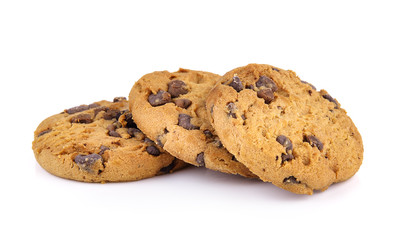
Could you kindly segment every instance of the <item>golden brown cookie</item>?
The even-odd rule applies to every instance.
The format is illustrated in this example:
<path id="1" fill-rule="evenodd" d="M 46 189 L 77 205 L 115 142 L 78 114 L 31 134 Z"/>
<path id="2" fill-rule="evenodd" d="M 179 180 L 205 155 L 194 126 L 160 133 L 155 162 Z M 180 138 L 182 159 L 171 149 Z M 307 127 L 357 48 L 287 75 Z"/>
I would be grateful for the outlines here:
<path id="1" fill-rule="evenodd" d="M 207 98 L 207 107 L 210 120 L 223 144 L 238 160 L 246 165 L 250 170 L 264 181 L 271 182 L 277 186 L 292 192 L 302 194 L 312 194 L 314 190 L 326 190 L 331 184 L 349 179 L 358 171 L 363 159 L 363 148 L 362 139 L 356 127 L 339 103 L 324 90 L 317 91 L 314 86 L 299 79 L 294 72 L 284 70 L 267 65 L 257 64 L 251 64 L 244 67 L 237 68 L 225 74 Z"/>
<path id="2" fill-rule="evenodd" d="M 88 105 L 83 105 L 67 109 L 63 112 L 52 116 L 44 120 L 36 129 L 32 148 L 39 164 L 51 174 L 64 178 L 86 182 L 114 182 L 138 180 L 174 171 L 184 167 L 188 165 L 165 152 L 139 130 L 134 122 L 128 109 L 128 102 L 124 97 L 114 98 L 114 102 L 101 101 Z"/>
<path id="3" fill-rule="evenodd" d="M 129 97 L 130 110 L 132 111 L 134 120 L 142 131 L 159 145 L 172 155 L 196 166 L 204 166 L 210 169 L 233 174 L 237 174 L 248 177 L 256 177 L 243 164 L 239 162 L 223 147 L 208 120 L 205 105 L 205 98 L 220 76 L 212 73 L 182 69 L 173 73 L 166 71 L 153 72 L 144 76 L 136 82 L 131 91 Z"/>

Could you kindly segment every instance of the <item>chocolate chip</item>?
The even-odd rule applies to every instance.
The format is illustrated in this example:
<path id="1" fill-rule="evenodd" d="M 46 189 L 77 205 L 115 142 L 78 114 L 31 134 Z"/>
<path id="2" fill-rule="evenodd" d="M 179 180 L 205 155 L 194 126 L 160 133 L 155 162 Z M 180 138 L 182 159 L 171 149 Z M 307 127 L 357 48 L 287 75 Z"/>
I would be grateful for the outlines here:
<path id="1" fill-rule="evenodd" d="M 177 106 L 181 108 L 187 109 L 192 103 L 192 101 L 188 99 L 176 99 L 172 101 L 177 105 L 175 106 Z"/>
<path id="2" fill-rule="evenodd" d="M 155 156 L 159 156 L 160 154 L 160 152 L 158 148 L 152 145 L 148 146 L 146 148 L 147 153 L 149 153 L 151 155 Z"/>
<path id="3" fill-rule="evenodd" d="M 339 107 L 339 105 L 337 101 L 328 94 L 323 95 L 321 96 L 329 101 L 334 103 L 335 105 L 335 109 L 338 109 Z"/>
<path id="4" fill-rule="evenodd" d="M 116 115 L 115 117 L 117 121 L 118 120 L 119 120 L 120 117 L 125 114 L 128 110 L 122 110 L 124 111 L 119 111 Z"/>
<path id="5" fill-rule="evenodd" d="M 100 147 L 100 152 L 97 154 L 101 155 L 104 154 L 105 151 L 110 150 L 110 148 L 106 146 L 102 145 Z"/>
<path id="6" fill-rule="evenodd" d="M 287 153 L 289 154 L 285 154 L 283 152 L 281 157 L 282 159 L 282 163 L 287 162 L 285 161 L 289 161 L 293 159 L 294 159 L 294 158 L 293 154 Z"/>
<path id="7" fill-rule="evenodd" d="M 213 142 L 213 146 L 214 145 L 218 148 L 223 148 L 223 144 L 222 143 L 219 139 L 215 139 Z"/>
<path id="8" fill-rule="evenodd" d="M 175 158 L 169 165 L 160 169 L 159 171 L 163 173 L 167 173 L 171 172 L 176 165 L 177 164 L 177 160 Z"/>
<path id="9" fill-rule="evenodd" d="M 81 155 L 82 154 L 78 155 L 74 158 L 74 161 L 82 170 L 91 171 L 91 166 L 97 161 L 102 161 L 103 163 L 103 159 L 99 154 Z"/>
<path id="10" fill-rule="evenodd" d="M 287 136 L 281 135 L 276 138 L 276 141 L 286 148 L 286 152 L 293 150 L 293 145 L 289 138 L 285 137 Z"/>
<path id="11" fill-rule="evenodd" d="M 238 76 L 234 76 L 232 82 L 228 85 L 234 88 L 237 92 L 240 92 L 244 88 L 242 83 L 239 77 Z"/>
<path id="12" fill-rule="evenodd" d="M 142 133 L 139 129 L 135 128 L 129 128 L 128 127 L 127 132 L 131 137 L 135 137 L 136 134 Z"/>
<path id="13" fill-rule="evenodd" d="M 267 89 L 271 89 L 273 93 L 274 92 L 278 90 L 277 84 L 276 86 L 275 82 L 272 79 L 268 77 L 263 75 L 264 76 L 260 76 L 260 77 L 256 83 L 256 87 L 260 88 L 261 87 L 266 87 Z"/>
<path id="14" fill-rule="evenodd" d="M 109 133 L 109 136 L 115 137 L 117 137 L 121 138 L 121 136 L 118 132 L 114 131 L 109 131 L 108 135 Z"/>
<path id="15" fill-rule="evenodd" d="M 71 123 L 82 123 L 86 124 L 94 122 L 93 121 L 92 116 L 89 114 L 79 114 L 71 118 Z"/>
<path id="16" fill-rule="evenodd" d="M 264 99 L 266 104 L 267 104 L 271 103 L 274 99 L 274 95 L 273 91 L 269 88 L 265 89 L 263 89 L 258 91 L 257 93 L 257 97 L 262 98 Z"/>
<path id="17" fill-rule="evenodd" d="M 227 105 L 228 111 L 229 109 L 228 116 L 236 119 L 237 119 L 237 117 L 236 113 L 234 113 L 237 109 L 236 105 L 233 102 L 229 102 Z"/>
<path id="18" fill-rule="evenodd" d="M 66 113 L 71 114 L 72 114 L 84 111 L 89 109 L 89 106 L 87 105 L 82 105 L 78 106 L 64 110 Z"/>
<path id="19" fill-rule="evenodd" d="M 254 90 L 255 86 L 254 88 L 254 85 L 246 85 L 246 89 L 249 89 Z"/>
<path id="20" fill-rule="evenodd" d="M 312 89 L 316 90 L 316 87 L 310 83 L 302 80 L 299 80 L 303 83 L 309 85 Z"/>
<path id="21" fill-rule="evenodd" d="M 150 139 L 147 137 L 144 138 L 144 143 L 149 144 L 154 144 L 154 142 Z"/>
<path id="22" fill-rule="evenodd" d="M 148 101 L 151 105 L 152 106 L 158 106 L 163 105 L 171 101 L 171 97 L 170 93 L 167 92 L 162 90 L 160 90 L 156 93 L 158 94 L 153 94 L 149 95 L 148 100 Z"/>
<path id="23" fill-rule="evenodd" d="M 112 119 L 117 117 L 120 113 L 120 111 L 115 109 L 107 109 L 105 112 L 105 113 L 103 117 L 106 120 L 112 120 Z"/>
<path id="24" fill-rule="evenodd" d="M 96 117 L 99 112 L 103 111 L 107 112 L 106 111 L 110 109 L 104 106 L 99 106 L 95 108 L 94 111 L 94 116 Z"/>
<path id="25" fill-rule="evenodd" d="M 199 166 L 205 166 L 204 153 L 205 152 L 202 152 L 198 154 L 196 158 L 196 162 L 197 162 Z"/>
<path id="26" fill-rule="evenodd" d="M 120 102 L 128 99 L 125 98 L 127 97 L 115 97 L 113 100 L 114 104 L 116 102 Z"/>
<path id="27" fill-rule="evenodd" d="M 212 132 L 209 130 L 204 130 L 203 132 L 206 137 L 208 138 L 212 138 L 213 136 Z"/>
<path id="28" fill-rule="evenodd" d="M 179 114 L 178 123 L 178 125 L 188 130 L 195 130 L 200 128 L 191 124 L 191 116 L 190 116 L 186 114 Z"/>
<path id="29" fill-rule="evenodd" d="M 45 130 L 41 132 L 36 136 L 39 137 L 52 131 L 51 129 L 47 129 L 49 130 Z"/>
<path id="30" fill-rule="evenodd" d="M 130 112 L 125 112 L 124 117 L 125 117 L 124 121 L 125 119 L 125 125 L 123 125 L 127 128 L 137 128 L 137 126 L 133 119 L 132 118 L 132 113 Z"/>
<path id="31" fill-rule="evenodd" d="M 180 96 L 181 94 L 185 94 L 189 91 L 186 89 L 186 85 L 183 81 L 179 80 L 174 80 L 168 83 L 168 91 L 173 98 Z"/>
<path id="32" fill-rule="evenodd" d="M 272 70 L 279 72 L 280 70 L 277 68 L 273 67 Z"/>
<path id="33" fill-rule="evenodd" d="M 297 180 L 294 176 L 292 176 L 285 178 L 283 181 L 283 183 L 288 184 L 290 183 L 295 184 L 300 184 L 301 182 Z"/>
<path id="34" fill-rule="evenodd" d="M 323 143 L 316 137 L 312 135 L 308 135 L 310 136 L 304 136 L 303 142 L 304 140 L 304 142 L 308 142 L 312 147 L 316 147 L 321 151 L 323 148 Z"/>
<path id="35" fill-rule="evenodd" d="M 93 104 L 88 105 L 89 109 L 100 107 L 100 105 L 96 103 L 91 103 Z"/>

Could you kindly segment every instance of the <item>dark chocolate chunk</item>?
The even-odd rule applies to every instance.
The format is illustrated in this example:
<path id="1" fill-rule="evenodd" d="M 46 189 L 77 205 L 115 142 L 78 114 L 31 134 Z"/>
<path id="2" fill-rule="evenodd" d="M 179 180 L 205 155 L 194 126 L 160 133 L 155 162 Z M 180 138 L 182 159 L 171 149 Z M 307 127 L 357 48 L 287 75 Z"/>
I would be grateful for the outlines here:
<path id="1" fill-rule="evenodd" d="M 200 128 L 191 124 L 191 116 L 190 116 L 186 114 L 179 114 L 178 123 L 178 125 L 188 130 L 195 130 Z"/>
<path id="2" fill-rule="evenodd" d="M 120 102 L 124 100 L 127 100 L 126 97 L 115 97 L 113 100 L 113 102 Z"/>
<path id="3" fill-rule="evenodd" d="M 213 141 L 213 145 L 214 145 L 218 148 L 222 148 L 223 146 L 222 142 L 218 139 L 216 139 Z"/>
<path id="4" fill-rule="evenodd" d="M 119 111 L 116 115 L 116 117 L 115 115 L 116 120 L 120 120 L 118 119 L 123 115 L 125 115 L 128 110 L 122 110 L 124 111 Z"/>
<path id="5" fill-rule="evenodd" d="M 289 154 L 285 154 L 283 152 L 281 157 L 282 159 L 282 163 L 287 162 L 285 161 L 289 161 L 293 159 L 294 159 L 294 158 L 293 154 L 287 153 Z"/>
<path id="6" fill-rule="evenodd" d="M 100 161 L 103 162 L 103 158 L 98 154 L 83 155 L 79 154 L 81 155 L 77 155 L 74 159 L 74 161 L 82 170 L 91 171 L 91 167 L 96 161 Z"/>
<path id="7" fill-rule="evenodd" d="M 160 154 L 160 152 L 158 148 L 152 145 L 148 146 L 146 148 L 147 153 L 149 153 L 151 155 L 155 156 L 159 156 Z"/>
<path id="8" fill-rule="evenodd" d="M 229 83 L 229 86 L 233 87 L 237 92 L 239 92 L 244 89 L 243 85 L 239 77 L 238 76 L 234 76 L 231 83 Z"/>
<path id="9" fill-rule="evenodd" d="M 321 96 L 329 101 L 334 103 L 335 105 L 335 109 L 338 109 L 339 107 L 339 105 L 337 101 L 328 94 L 323 95 Z"/>
<path id="10" fill-rule="evenodd" d="M 145 142 L 143 143 L 150 144 L 154 144 L 154 142 L 150 139 L 147 137 L 145 137 L 143 141 Z"/>
<path id="11" fill-rule="evenodd" d="M 41 132 L 36 136 L 39 137 L 52 131 L 51 129 L 46 129 L 48 130 L 45 130 Z"/>
<path id="12" fill-rule="evenodd" d="M 279 72 L 280 70 L 278 68 L 272 67 L 272 70 Z"/>
<path id="13" fill-rule="evenodd" d="M 293 150 L 293 145 L 289 138 L 285 137 L 287 136 L 281 135 L 276 138 L 276 141 L 286 148 L 286 152 Z"/>
<path id="14" fill-rule="evenodd" d="M 179 80 L 174 80 L 168 83 L 168 91 L 173 98 L 180 96 L 181 94 L 185 94 L 189 92 L 188 91 L 186 88 L 186 84 L 183 81 Z"/>
<path id="15" fill-rule="evenodd" d="M 109 136 L 116 137 L 121 137 L 121 136 L 118 132 L 114 131 L 109 131 L 108 135 L 109 133 Z"/>
<path id="16" fill-rule="evenodd" d="M 132 118 L 132 113 L 130 112 L 126 112 L 125 115 L 125 123 L 126 121 L 125 127 L 128 128 L 137 128 L 137 126 L 133 119 Z"/>
<path id="17" fill-rule="evenodd" d="M 120 111 L 115 109 L 107 109 L 105 112 L 105 113 L 103 117 L 106 120 L 112 120 L 112 119 L 117 117 L 120 113 Z"/>
<path id="18" fill-rule="evenodd" d="M 93 121 L 92 116 L 89 114 L 79 114 L 71 118 L 71 123 L 82 123 L 86 124 L 94 122 Z"/>
<path id="19" fill-rule="evenodd" d="M 229 102 L 227 105 L 228 111 L 229 109 L 228 116 L 229 116 L 233 118 L 237 119 L 237 117 L 236 113 L 233 112 L 237 110 L 237 109 L 236 105 L 232 102 Z"/>
<path id="20" fill-rule="evenodd" d="M 271 103 L 274 99 L 274 95 L 273 91 L 269 88 L 265 89 L 263 89 L 258 91 L 257 93 L 257 97 L 262 98 L 264 99 L 266 104 L 267 104 Z"/>
<path id="21" fill-rule="evenodd" d="M 323 148 L 323 143 L 316 137 L 312 135 L 308 135 L 310 136 L 304 136 L 303 142 L 307 142 L 313 147 L 317 147 L 321 152 Z"/>
<path id="22" fill-rule="evenodd" d="M 246 85 L 246 89 L 249 89 L 254 90 L 255 86 L 254 88 L 254 85 Z"/>
<path id="23" fill-rule="evenodd" d="M 72 114 L 84 111 L 89 109 L 89 106 L 87 105 L 82 105 L 78 106 L 64 110 L 66 113 L 71 114 Z"/>
<path id="24" fill-rule="evenodd" d="M 177 106 L 181 108 L 187 109 L 192 103 L 192 101 L 188 99 L 176 99 L 172 101 L 177 105 L 175 106 Z"/>
<path id="25" fill-rule="evenodd" d="M 309 85 L 312 89 L 316 90 L 316 87 L 310 83 L 302 80 L 299 80 L 303 83 Z"/>
<path id="26" fill-rule="evenodd" d="M 175 158 L 169 165 L 160 169 L 160 172 L 164 173 L 168 173 L 171 172 L 176 165 L 177 164 L 177 160 Z"/>
<path id="27" fill-rule="evenodd" d="M 170 93 L 167 92 L 162 90 L 160 90 L 156 93 L 158 94 L 153 94 L 149 95 L 148 100 L 148 101 L 151 105 L 152 106 L 158 106 L 163 105 L 171 101 L 171 97 Z"/>
<path id="28" fill-rule="evenodd" d="M 203 132 L 206 137 L 208 138 L 212 138 L 213 136 L 212 132 L 209 130 L 204 130 Z"/>
<path id="29" fill-rule="evenodd" d="M 106 146 L 102 145 L 100 147 L 100 152 L 97 154 L 101 155 L 104 154 L 105 151 L 110 150 L 110 148 Z"/>
<path id="30" fill-rule="evenodd" d="M 196 162 L 197 162 L 199 166 L 205 166 L 204 153 L 205 152 L 202 152 L 198 154 L 196 158 Z"/>
<path id="31" fill-rule="evenodd" d="M 297 180 L 294 176 L 292 176 L 285 178 L 283 181 L 283 183 L 288 184 L 292 183 L 293 184 L 300 184 L 301 182 Z"/>
<path id="32" fill-rule="evenodd" d="M 142 133 L 139 129 L 135 128 L 129 128 L 128 127 L 127 132 L 130 136 L 135 137 L 136 134 Z"/>
<path id="33" fill-rule="evenodd" d="M 262 75 L 264 76 L 260 76 L 260 77 L 256 83 L 256 87 L 261 88 L 259 87 L 264 87 L 268 89 L 271 89 L 273 93 L 274 92 L 278 90 L 278 88 L 274 81 L 270 78 L 266 76 Z"/>
<path id="34" fill-rule="evenodd" d="M 88 105 L 89 109 L 100 107 L 100 105 L 96 103 L 91 103 L 93 104 Z"/>
<path id="35" fill-rule="evenodd" d="M 96 117 L 98 113 L 102 112 L 103 111 L 107 112 L 106 111 L 110 109 L 104 106 L 99 106 L 98 108 L 97 106 L 94 110 L 94 116 Z"/>

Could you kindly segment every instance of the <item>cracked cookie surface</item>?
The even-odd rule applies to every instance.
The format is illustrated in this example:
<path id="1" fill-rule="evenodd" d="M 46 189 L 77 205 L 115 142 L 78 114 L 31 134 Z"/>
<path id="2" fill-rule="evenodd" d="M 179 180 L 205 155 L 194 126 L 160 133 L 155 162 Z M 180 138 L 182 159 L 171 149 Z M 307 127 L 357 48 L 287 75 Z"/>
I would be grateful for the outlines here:
<path id="1" fill-rule="evenodd" d="M 206 101 L 209 119 L 225 147 L 241 162 L 264 181 L 271 182 L 277 186 L 292 192 L 302 194 L 312 194 L 314 190 L 326 190 L 331 184 L 349 179 L 358 171 L 363 159 L 363 148 L 362 139 L 357 129 L 337 100 L 333 98 L 324 90 L 317 91 L 313 85 L 299 79 L 294 72 L 280 69 L 269 65 L 257 64 L 250 64 L 243 67 L 237 68 L 225 74 L 211 92 Z"/>
<path id="2" fill-rule="evenodd" d="M 52 116 L 41 122 L 34 133 L 33 150 L 38 163 L 51 174 L 64 178 L 86 182 L 115 182 L 139 180 L 171 172 L 185 167 L 187 164 L 177 159 L 165 152 L 139 130 L 132 119 L 132 115 L 128 110 L 128 101 L 123 97 L 117 97 L 113 102 L 101 101 L 86 105 L 82 105 L 68 109 L 61 113 Z"/>
<path id="3" fill-rule="evenodd" d="M 159 71 L 148 74 L 144 76 L 136 82 L 131 91 L 129 97 L 129 104 L 135 121 L 143 132 L 172 155 L 186 162 L 196 166 L 204 166 L 210 169 L 226 173 L 237 174 L 248 177 L 256 177 L 241 163 L 236 160 L 222 145 L 214 130 L 207 119 L 207 115 L 205 105 L 205 98 L 209 92 L 216 83 L 220 76 L 212 73 L 182 69 L 176 72 Z"/>

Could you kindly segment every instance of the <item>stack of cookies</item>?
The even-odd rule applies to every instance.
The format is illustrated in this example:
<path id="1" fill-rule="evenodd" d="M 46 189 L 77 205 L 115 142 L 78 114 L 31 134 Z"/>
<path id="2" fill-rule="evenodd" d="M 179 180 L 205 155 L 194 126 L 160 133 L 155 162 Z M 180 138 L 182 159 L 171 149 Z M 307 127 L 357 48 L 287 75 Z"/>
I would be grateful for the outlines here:
<path id="1" fill-rule="evenodd" d="M 323 90 L 318 91 L 313 85 L 299 79 L 294 72 L 262 64 L 250 64 L 227 72 L 223 77 L 213 73 L 181 69 L 173 73 L 165 71 L 155 72 L 145 75 L 135 83 L 127 99 L 123 97 L 114 98 L 113 102 L 101 101 L 68 109 L 43 121 L 36 130 L 33 148 L 37 160 L 42 167 L 54 175 L 75 180 L 89 182 L 132 181 L 172 172 L 190 164 L 196 166 L 250 178 L 257 178 L 297 194 L 312 194 L 314 190 L 326 190 L 331 184 L 349 179 L 357 172 L 363 160 L 363 146 L 360 134 L 352 121 L 336 100 Z"/>

